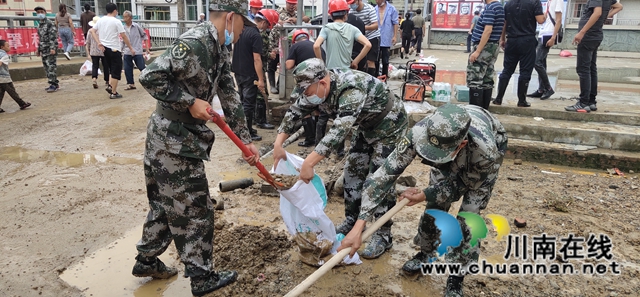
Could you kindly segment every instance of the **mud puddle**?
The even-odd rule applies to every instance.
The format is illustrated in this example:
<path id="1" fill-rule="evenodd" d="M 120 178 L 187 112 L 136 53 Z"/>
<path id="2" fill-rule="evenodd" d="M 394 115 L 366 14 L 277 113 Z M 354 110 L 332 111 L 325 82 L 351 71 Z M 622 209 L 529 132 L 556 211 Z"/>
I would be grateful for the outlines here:
<path id="1" fill-rule="evenodd" d="M 181 287 L 186 284 L 189 288 L 189 282 L 179 275 L 166 280 L 154 280 L 150 278 L 136 278 L 131 273 L 137 253 L 135 246 L 142 233 L 142 226 L 141 226 L 127 232 L 124 236 L 103 248 L 98 250 L 75 265 L 70 267 L 61 274 L 60 278 L 69 284 L 78 288 L 87 296 L 99 297 L 122 296 L 148 297 L 155 296 L 191 296 L 190 290 L 181 288 L 177 290 L 170 288 L 174 286 Z M 177 267 L 181 266 L 176 257 L 175 249 L 172 244 L 168 251 L 159 257 L 165 264 Z"/>
<path id="2" fill-rule="evenodd" d="M 77 167 L 85 165 L 108 164 L 128 165 L 131 164 L 141 164 L 143 160 L 139 159 L 122 157 L 106 157 L 101 155 L 78 153 L 71 153 L 59 151 L 34 150 L 17 146 L 6 147 L 0 148 L 0 160 L 19 162 L 49 162 L 50 164 L 65 167 Z"/>

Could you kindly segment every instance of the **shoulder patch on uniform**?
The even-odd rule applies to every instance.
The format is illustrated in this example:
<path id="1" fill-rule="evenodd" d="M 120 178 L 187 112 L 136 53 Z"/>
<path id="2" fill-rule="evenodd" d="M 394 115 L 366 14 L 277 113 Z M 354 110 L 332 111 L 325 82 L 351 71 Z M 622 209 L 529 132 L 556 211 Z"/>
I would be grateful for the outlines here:
<path id="1" fill-rule="evenodd" d="M 171 50 L 171 54 L 174 59 L 184 59 L 191 50 L 191 47 L 186 43 L 182 41 L 178 41 L 173 47 Z"/>
<path id="2" fill-rule="evenodd" d="M 400 141 L 398 144 L 396 149 L 397 149 L 399 153 L 404 153 L 408 148 L 411 144 L 411 142 L 405 135 Z"/>

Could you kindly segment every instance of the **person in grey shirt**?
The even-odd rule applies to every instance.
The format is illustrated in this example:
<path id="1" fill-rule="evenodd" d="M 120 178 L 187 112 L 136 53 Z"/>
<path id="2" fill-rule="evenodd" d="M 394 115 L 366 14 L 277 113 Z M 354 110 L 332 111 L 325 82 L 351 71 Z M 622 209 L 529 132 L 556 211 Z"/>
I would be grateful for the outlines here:
<path id="1" fill-rule="evenodd" d="M 148 38 L 142 27 L 138 24 L 132 21 L 132 13 L 126 10 L 123 14 L 123 19 L 125 23 L 125 31 L 136 54 L 131 56 L 131 52 L 127 46 L 123 46 L 124 62 L 124 70 L 127 83 L 125 90 L 131 90 L 136 89 L 133 74 L 133 63 L 141 71 L 145 69 L 145 60 L 143 54 L 143 44 Z M 149 54 L 149 48 L 146 49 L 146 54 Z"/>

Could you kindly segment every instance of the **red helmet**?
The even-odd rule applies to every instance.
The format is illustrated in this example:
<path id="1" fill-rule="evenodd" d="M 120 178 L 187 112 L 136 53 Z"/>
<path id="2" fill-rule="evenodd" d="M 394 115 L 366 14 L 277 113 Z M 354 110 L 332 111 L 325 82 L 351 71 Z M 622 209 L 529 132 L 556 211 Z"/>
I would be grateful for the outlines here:
<path id="1" fill-rule="evenodd" d="M 331 0 L 333 1 L 329 2 L 328 12 L 329 14 L 333 14 L 334 12 L 345 11 L 349 11 L 349 6 L 345 0 Z"/>
<path id="2" fill-rule="evenodd" d="M 263 6 L 263 4 L 261 0 L 251 0 L 250 3 L 250 8 L 260 8 L 260 10 Z"/>
<path id="3" fill-rule="evenodd" d="M 279 14 L 275 11 L 277 10 L 269 9 L 262 9 L 256 14 L 261 14 L 268 21 L 269 25 L 269 29 L 273 28 L 273 27 L 279 20 Z"/>
<path id="4" fill-rule="evenodd" d="M 286 0 L 286 3 L 291 4 L 298 4 L 298 1 L 296 0 Z"/>
<path id="5" fill-rule="evenodd" d="M 347 0 L 347 4 L 351 5 L 352 4 L 356 1 L 354 0 Z"/>
<path id="6" fill-rule="evenodd" d="M 308 40 L 309 36 L 308 32 L 307 32 L 302 29 L 298 29 L 293 32 L 292 38 L 292 42 L 294 43 L 296 42 L 296 38 L 300 35 L 306 35 Z"/>

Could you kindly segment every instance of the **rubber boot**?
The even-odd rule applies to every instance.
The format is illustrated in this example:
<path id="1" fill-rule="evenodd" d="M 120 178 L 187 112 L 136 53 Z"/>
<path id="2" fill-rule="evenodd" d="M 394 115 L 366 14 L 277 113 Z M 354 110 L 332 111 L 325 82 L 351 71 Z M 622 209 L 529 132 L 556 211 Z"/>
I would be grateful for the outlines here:
<path id="1" fill-rule="evenodd" d="M 503 98 L 506 91 L 507 85 L 508 87 L 509 80 L 507 80 L 499 79 L 498 86 L 498 93 L 494 101 L 492 102 L 496 105 L 501 105 L 502 103 Z"/>
<path id="2" fill-rule="evenodd" d="M 473 105 L 483 107 L 483 90 L 474 88 L 470 88 L 469 91 L 469 105 Z"/>
<path id="3" fill-rule="evenodd" d="M 483 89 L 482 102 L 483 100 L 483 108 L 487 109 L 488 111 L 491 102 L 493 89 Z"/>
<path id="4" fill-rule="evenodd" d="M 315 145 L 317 145 L 322 139 L 325 135 L 326 133 L 326 129 L 329 116 L 325 114 L 320 114 L 322 115 L 318 116 L 318 120 L 316 124 L 315 137 Z"/>
<path id="5" fill-rule="evenodd" d="M 305 147 L 309 147 L 314 146 L 316 142 L 315 138 L 316 134 L 316 127 L 315 121 L 313 117 L 310 117 L 302 119 L 303 123 L 305 136 L 305 140 L 298 143 L 298 146 Z"/>
<path id="6" fill-rule="evenodd" d="M 463 297 L 463 284 L 464 276 L 460 276 L 450 275 L 447 280 L 447 282 L 444 294 L 445 297 Z"/>
<path id="7" fill-rule="evenodd" d="M 532 105 L 526 101 L 526 93 L 528 88 L 529 82 L 527 81 L 518 81 L 518 87 L 517 91 L 518 101 L 517 107 L 529 107 Z"/>
<path id="8" fill-rule="evenodd" d="M 270 88 L 270 92 L 274 94 L 278 94 L 279 93 L 278 89 L 276 85 L 275 74 L 274 72 L 268 72 L 267 74 Z"/>
<path id="9" fill-rule="evenodd" d="M 268 129 L 270 130 L 275 129 L 275 126 L 267 122 L 266 110 L 266 106 L 264 102 L 261 102 L 261 104 L 257 104 L 256 113 L 256 126 L 259 128 L 264 129 Z"/>
<path id="10" fill-rule="evenodd" d="M 252 128 L 253 120 L 253 116 L 247 115 L 246 114 L 246 119 L 252 141 L 261 141 L 262 139 L 262 137 L 258 135 L 257 134 L 257 130 L 256 130 Z"/>

